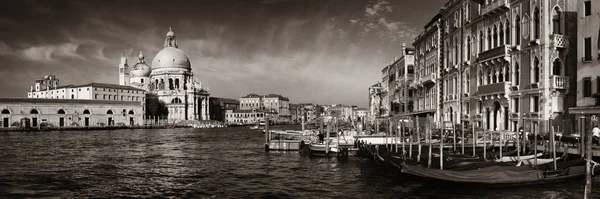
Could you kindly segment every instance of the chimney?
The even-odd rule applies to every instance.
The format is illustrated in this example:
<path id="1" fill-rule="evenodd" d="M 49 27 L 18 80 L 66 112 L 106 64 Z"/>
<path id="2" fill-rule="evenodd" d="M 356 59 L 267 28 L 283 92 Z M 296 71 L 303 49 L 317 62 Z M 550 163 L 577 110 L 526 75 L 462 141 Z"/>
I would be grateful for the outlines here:
<path id="1" fill-rule="evenodd" d="M 402 43 L 402 55 L 405 55 L 406 53 L 406 44 L 404 43 Z"/>

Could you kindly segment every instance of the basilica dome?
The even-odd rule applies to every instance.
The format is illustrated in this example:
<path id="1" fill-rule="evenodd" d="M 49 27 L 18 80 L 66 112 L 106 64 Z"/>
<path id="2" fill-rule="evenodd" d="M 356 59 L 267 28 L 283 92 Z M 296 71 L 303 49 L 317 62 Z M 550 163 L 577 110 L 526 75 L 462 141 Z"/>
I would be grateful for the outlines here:
<path id="1" fill-rule="evenodd" d="M 191 69 L 191 65 L 188 56 L 182 51 L 177 48 L 173 47 L 166 47 L 158 53 L 155 57 L 152 63 L 152 69 L 165 68 L 178 68 Z"/>

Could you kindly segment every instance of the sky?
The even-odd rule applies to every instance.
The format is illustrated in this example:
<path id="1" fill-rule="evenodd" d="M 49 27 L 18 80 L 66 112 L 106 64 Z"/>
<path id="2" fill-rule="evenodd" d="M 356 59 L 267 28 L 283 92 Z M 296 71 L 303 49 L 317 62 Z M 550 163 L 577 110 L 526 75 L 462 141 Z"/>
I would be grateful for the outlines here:
<path id="1" fill-rule="evenodd" d="M 165 36 L 171 26 L 177 37 L 179 48 L 189 56 L 195 77 L 210 88 L 211 96 L 237 99 L 250 93 L 263 94 L 277 93 L 290 98 L 291 103 L 346 104 L 366 107 L 368 103 L 368 87 L 381 80 L 381 69 L 401 54 L 402 42 L 410 46 L 423 27 L 442 7 L 446 0 L 204 0 L 189 1 L 123 0 L 42 1 L 24 0 L 2 0 L 0 6 L 0 97 L 25 97 L 35 80 L 51 74 L 56 75 L 62 85 L 96 82 L 118 84 L 118 65 L 123 52 L 128 57 L 130 66 L 136 63 L 138 54 L 142 50 L 148 64 L 163 47 Z"/>

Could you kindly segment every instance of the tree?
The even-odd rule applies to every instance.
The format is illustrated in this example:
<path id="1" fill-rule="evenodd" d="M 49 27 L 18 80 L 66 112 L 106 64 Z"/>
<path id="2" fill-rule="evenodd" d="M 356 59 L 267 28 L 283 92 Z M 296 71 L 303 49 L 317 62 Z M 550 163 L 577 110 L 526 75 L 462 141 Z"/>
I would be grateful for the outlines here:
<path id="1" fill-rule="evenodd" d="M 147 93 L 146 96 L 145 108 L 146 112 L 146 118 L 159 117 L 164 117 L 168 116 L 168 109 L 165 102 L 159 99 L 157 95 L 151 93 Z"/>

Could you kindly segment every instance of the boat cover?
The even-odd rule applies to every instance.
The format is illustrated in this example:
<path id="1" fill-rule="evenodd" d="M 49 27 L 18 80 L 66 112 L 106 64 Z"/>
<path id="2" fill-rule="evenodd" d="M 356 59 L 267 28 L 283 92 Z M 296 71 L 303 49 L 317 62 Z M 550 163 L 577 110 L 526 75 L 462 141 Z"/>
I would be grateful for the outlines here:
<path id="1" fill-rule="evenodd" d="M 496 184 L 518 183 L 535 181 L 543 177 L 543 173 L 541 171 L 526 167 L 496 166 L 487 167 L 475 170 L 461 171 L 431 169 L 419 166 L 404 164 L 401 171 L 410 174 L 426 178 L 452 182 L 473 183 Z"/>

